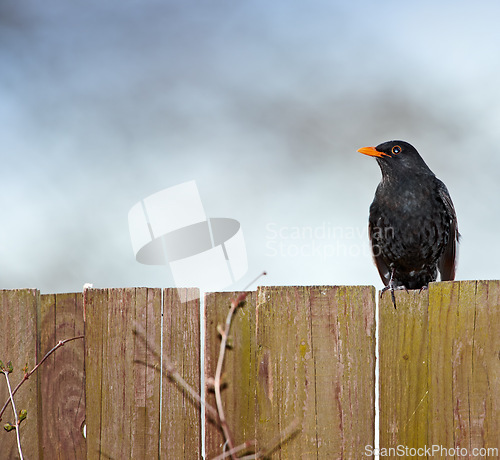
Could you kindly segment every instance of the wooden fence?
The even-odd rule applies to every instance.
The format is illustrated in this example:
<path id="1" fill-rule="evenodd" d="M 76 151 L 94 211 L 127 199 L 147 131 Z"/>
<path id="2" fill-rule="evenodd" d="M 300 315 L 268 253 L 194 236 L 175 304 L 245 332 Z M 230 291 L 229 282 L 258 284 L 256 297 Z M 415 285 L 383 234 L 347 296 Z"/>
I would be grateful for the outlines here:
<path id="1" fill-rule="evenodd" d="M 60 340 L 84 334 L 86 339 L 73 341 L 56 350 L 15 395 L 17 409 L 26 409 L 29 415 L 20 428 L 21 442 L 26 459 L 201 459 L 203 426 L 207 459 L 222 453 L 224 439 L 220 429 L 209 416 L 202 424 L 200 408 L 178 385 L 160 374 L 160 352 L 198 393 L 202 368 L 207 377 L 214 376 L 221 342 L 216 326 L 224 323 L 234 293 L 215 293 L 206 295 L 203 322 L 205 335 L 204 364 L 200 357 L 200 306 L 190 289 L 127 288 L 123 289 L 92 289 L 76 294 L 41 295 L 37 290 L 0 291 L 0 361 L 12 361 L 15 369 L 9 376 L 13 386 L 23 378 L 25 365 L 30 369 Z M 244 305 L 236 311 L 231 327 L 231 347 L 227 349 L 224 366 L 226 384 L 222 394 L 227 420 L 236 444 L 255 439 L 257 450 L 276 445 L 271 458 L 292 459 L 373 458 L 375 440 L 376 290 L 370 286 L 318 286 L 310 287 L 262 287 L 249 294 Z M 398 448 L 422 458 L 428 457 L 430 446 L 440 446 L 442 458 L 500 457 L 500 280 L 433 283 L 427 291 L 396 292 L 397 310 L 392 306 L 389 294 L 382 297 L 379 310 L 379 447 L 388 458 L 397 458 Z M 0 459 L 18 458 L 15 432 L 0 431 Z M 5 379 L 0 375 L 0 407 L 9 399 Z M 14 421 L 10 405 L 2 416 L 2 424 Z M 213 393 L 207 390 L 207 402 L 215 405 Z M 298 420 L 297 429 L 290 433 L 285 429 Z M 275 443 L 278 436 L 288 436 L 280 446 Z M 161 320 L 162 302 L 164 313 L 162 342 Z"/>

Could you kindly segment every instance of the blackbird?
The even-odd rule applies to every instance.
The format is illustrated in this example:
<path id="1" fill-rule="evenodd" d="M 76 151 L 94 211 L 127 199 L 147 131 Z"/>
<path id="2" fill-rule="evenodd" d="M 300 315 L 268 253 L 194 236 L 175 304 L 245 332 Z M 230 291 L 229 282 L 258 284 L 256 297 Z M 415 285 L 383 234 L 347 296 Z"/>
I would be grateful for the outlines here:
<path id="1" fill-rule="evenodd" d="M 438 270 L 442 281 L 454 280 L 457 258 L 457 248 L 460 237 L 455 209 L 446 186 L 432 172 L 414 147 L 406 142 L 398 140 L 385 142 L 375 147 L 363 147 L 358 152 L 375 157 L 382 173 L 382 179 L 377 188 L 369 213 L 369 232 L 374 260 L 381 278 L 385 285 L 383 292 L 390 289 L 393 304 L 396 309 L 394 289 L 427 289 L 428 283 L 436 280 Z"/>

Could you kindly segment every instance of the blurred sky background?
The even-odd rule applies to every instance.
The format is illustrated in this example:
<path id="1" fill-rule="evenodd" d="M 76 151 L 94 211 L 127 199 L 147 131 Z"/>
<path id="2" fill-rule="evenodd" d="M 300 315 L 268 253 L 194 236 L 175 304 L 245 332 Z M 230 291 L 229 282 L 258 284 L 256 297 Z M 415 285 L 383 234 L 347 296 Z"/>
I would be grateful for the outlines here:
<path id="1" fill-rule="evenodd" d="M 367 231 L 368 209 L 381 175 L 375 160 L 355 152 L 359 148 L 392 139 L 405 139 L 416 147 L 437 176 L 447 184 L 456 208 L 462 237 L 457 279 L 500 279 L 499 213 L 500 179 L 500 3 L 493 1 L 400 2 L 396 1 L 267 1 L 63 0 L 0 0 L 0 133 L 1 165 L 0 288 L 38 287 L 43 293 L 80 291 L 86 281 L 97 287 L 174 286 L 168 267 L 142 265 L 134 260 L 128 230 L 127 212 L 136 202 L 157 191 L 195 179 L 208 216 L 237 218 L 243 228 L 250 266 L 247 275 L 229 289 L 240 289 L 264 269 L 269 274 L 257 284 L 370 284 L 383 287 L 370 255 Z"/>

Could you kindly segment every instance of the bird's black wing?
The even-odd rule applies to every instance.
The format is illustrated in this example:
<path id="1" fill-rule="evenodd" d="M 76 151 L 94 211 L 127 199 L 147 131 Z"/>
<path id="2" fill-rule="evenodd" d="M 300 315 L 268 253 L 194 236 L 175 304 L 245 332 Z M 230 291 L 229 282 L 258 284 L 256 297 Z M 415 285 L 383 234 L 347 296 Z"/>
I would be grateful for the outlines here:
<path id="1" fill-rule="evenodd" d="M 439 195 L 445 207 L 450 223 L 449 239 L 444 251 L 439 260 L 438 267 L 442 281 L 454 280 L 456 268 L 458 252 L 458 244 L 460 236 L 458 229 L 458 224 L 455 209 L 449 193 L 445 185 L 439 180 Z"/>
<path id="2" fill-rule="evenodd" d="M 378 270 L 380 276 L 386 287 L 390 280 L 391 274 L 389 268 L 382 258 L 381 250 L 380 233 L 376 223 L 372 221 L 372 215 L 370 215 L 369 224 L 369 235 L 372 246 L 372 252 L 374 261 Z"/>

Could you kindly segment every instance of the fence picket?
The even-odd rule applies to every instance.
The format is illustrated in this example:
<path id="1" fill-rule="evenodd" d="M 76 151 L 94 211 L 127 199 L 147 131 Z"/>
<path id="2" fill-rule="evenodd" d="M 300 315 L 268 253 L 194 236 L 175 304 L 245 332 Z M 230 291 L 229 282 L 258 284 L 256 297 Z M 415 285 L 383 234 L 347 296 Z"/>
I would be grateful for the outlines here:
<path id="1" fill-rule="evenodd" d="M 160 371 L 150 373 L 149 365 L 158 366 L 153 350 L 160 351 L 159 328 L 161 313 L 161 293 L 160 289 L 138 288 L 126 288 L 122 289 L 93 289 L 85 291 L 86 331 L 86 361 L 87 459 L 114 458 L 159 458 L 159 437 Z M 146 335 L 149 345 L 145 349 L 145 342 L 133 333 L 136 327 Z"/>
<path id="2" fill-rule="evenodd" d="M 37 362 L 37 309 L 39 305 L 39 291 L 32 289 L 20 289 L 18 290 L 0 290 L 0 358 L 6 366 L 8 360 L 12 362 L 15 371 L 8 375 L 12 390 L 23 377 L 24 373 L 23 369 L 26 365 L 30 371 Z M 39 375 L 34 375 L 29 380 L 25 382 L 15 397 L 16 408 L 18 412 L 23 409 L 28 411 L 28 416 L 20 430 L 21 443 L 25 457 L 30 458 L 38 458 L 40 454 L 39 445 L 39 433 L 41 429 L 39 422 L 39 411 L 37 393 Z M 18 458 L 18 453 L 15 431 L 7 432 L 3 429 L 4 424 L 8 422 L 14 425 L 14 418 L 10 404 L 2 418 L 0 433 L 0 458 Z M 5 378 L 3 373 L 0 377 L 0 409 L 9 396 Z M 26 430 L 28 423 L 32 424 L 33 429 Z"/>
<path id="3" fill-rule="evenodd" d="M 40 436 L 44 457 L 56 460 L 86 458 L 86 443 L 82 433 L 85 416 L 85 395 L 84 340 L 79 339 L 62 347 L 52 354 L 38 370 L 40 389 L 39 405 L 40 409 Z M 39 360 L 55 346 L 59 341 L 84 334 L 83 307 L 83 297 L 81 293 L 72 294 L 49 294 L 40 296 L 40 345 Z"/>

